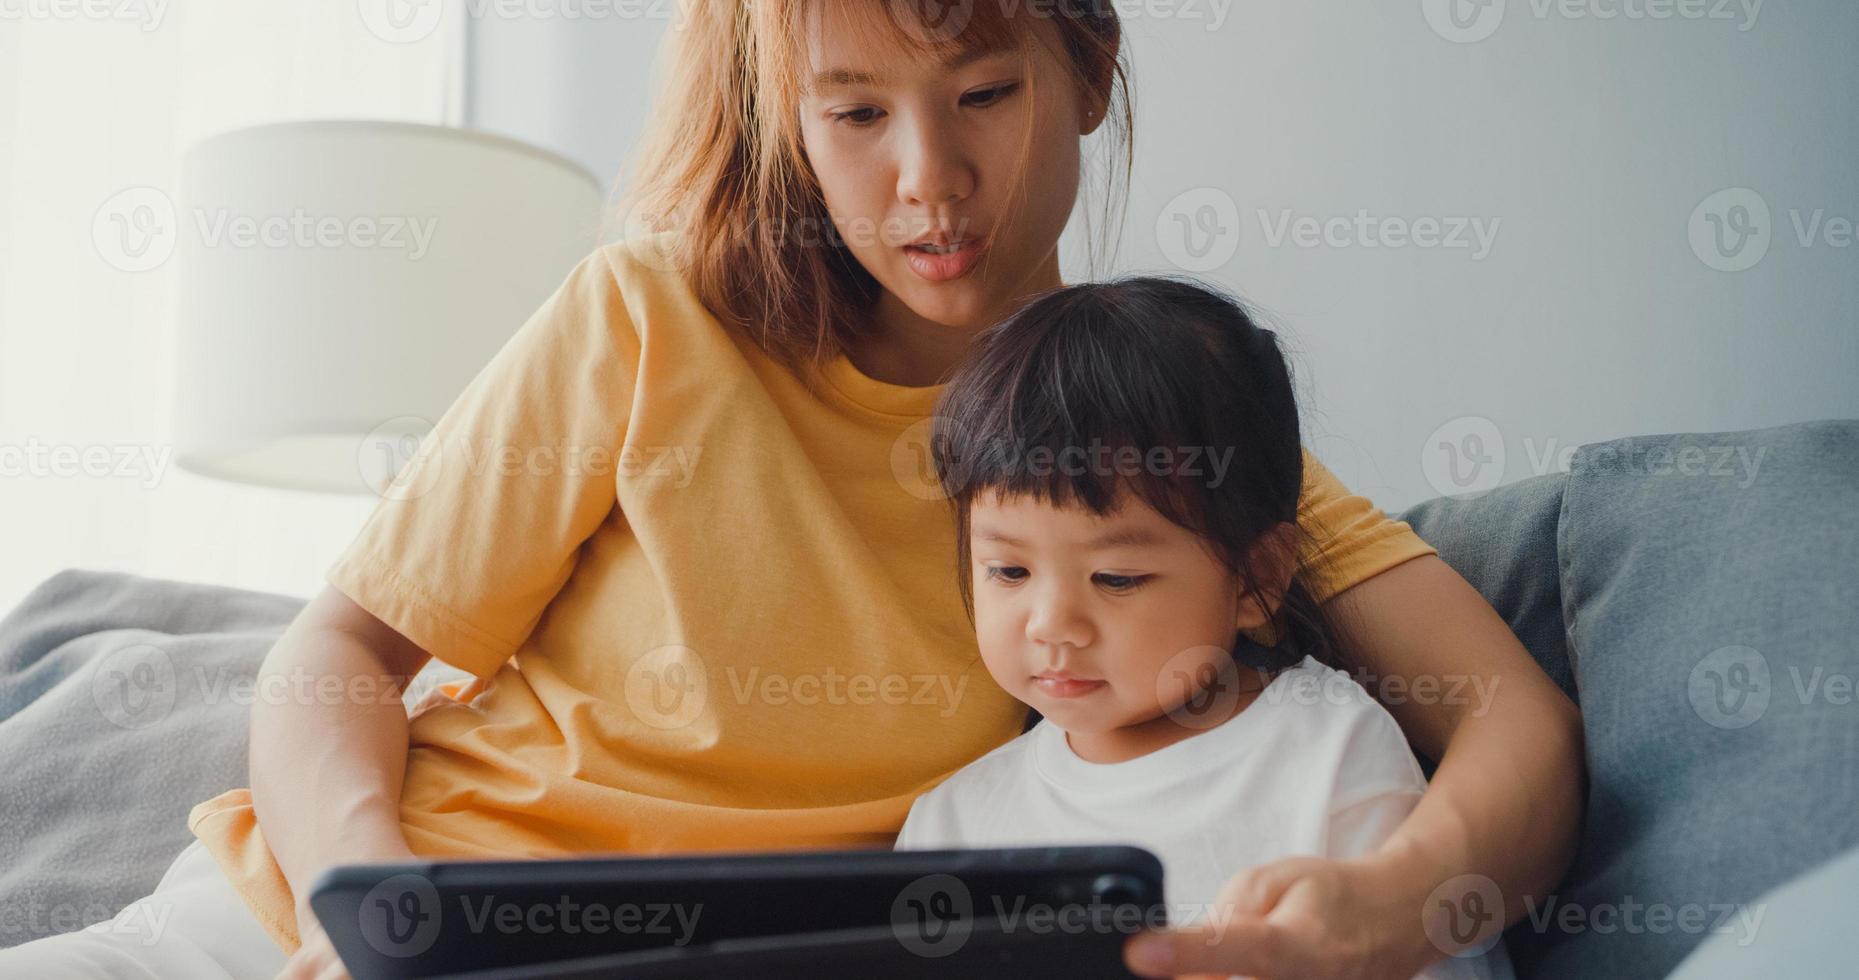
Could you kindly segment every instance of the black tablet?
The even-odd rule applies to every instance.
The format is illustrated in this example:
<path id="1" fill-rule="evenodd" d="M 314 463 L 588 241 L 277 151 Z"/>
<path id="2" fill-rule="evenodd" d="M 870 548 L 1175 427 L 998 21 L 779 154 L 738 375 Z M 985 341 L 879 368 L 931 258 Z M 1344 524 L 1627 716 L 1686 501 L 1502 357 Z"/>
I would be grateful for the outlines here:
<path id="1" fill-rule="evenodd" d="M 431 862 L 333 867 L 311 889 L 310 904 L 355 980 L 448 976 L 487 980 L 588 977 L 818 976 L 827 973 L 895 977 L 1129 977 L 1121 953 L 1127 935 L 1165 923 L 1161 862 L 1148 851 L 1126 845 L 957 850 L 871 850 L 733 853 L 657 858 Z"/>

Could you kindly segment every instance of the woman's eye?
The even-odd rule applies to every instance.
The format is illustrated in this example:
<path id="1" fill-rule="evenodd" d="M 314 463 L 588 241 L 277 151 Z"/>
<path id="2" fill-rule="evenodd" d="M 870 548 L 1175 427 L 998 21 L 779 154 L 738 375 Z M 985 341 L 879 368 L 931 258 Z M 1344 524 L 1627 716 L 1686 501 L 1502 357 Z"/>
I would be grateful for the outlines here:
<path id="1" fill-rule="evenodd" d="M 1014 584 L 1024 580 L 1027 573 L 1024 568 L 1015 566 L 986 566 L 985 572 L 988 579 L 1009 584 Z"/>
<path id="2" fill-rule="evenodd" d="M 875 116 L 871 115 L 879 110 L 869 107 L 862 107 L 857 109 L 829 114 L 835 123 L 843 123 L 857 127 L 869 126 L 875 120 Z"/>
<path id="3" fill-rule="evenodd" d="M 983 90 L 971 93 L 964 98 L 970 100 L 970 104 L 985 107 L 995 104 L 1004 99 L 1019 87 L 1019 83 L 1007 83 Z"/>
<path id="4" fill-rule="evenodd" d="M 1100 573 L 1093 577 L 1104 587 L 1114 592 L 1125 592 L 1134 590 L 1146 582 L 1151 577 L 1146 575 L 1119 575 L 1108 573 Z"/>

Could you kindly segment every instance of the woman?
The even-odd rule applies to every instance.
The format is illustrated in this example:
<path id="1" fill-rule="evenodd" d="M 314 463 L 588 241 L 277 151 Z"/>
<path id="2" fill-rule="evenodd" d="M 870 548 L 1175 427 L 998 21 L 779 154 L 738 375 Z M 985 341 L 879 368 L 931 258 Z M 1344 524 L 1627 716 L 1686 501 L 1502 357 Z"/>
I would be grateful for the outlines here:
<path id="1" fill-rule="evenodd" d="M 170 940 L 235 976 L 283 963 L 287 978 L 341 975 L 328 941 L 303 901 L 309 881 L 331 864 L 408 858 L 888 845 L 916 796 L 1020 730 L 1023 710 L 988 678 L 952 580 L 951 513 L 920 466 L 938 382 L 972 336 L 1034 293 L 1060 285 L 1056 245 L 1080 192 L 1081 139 L 1111 120 L 1128 166 L 1128 104 L 1119 23 L 1108 2 L 959 4 L 934 21 L 915 17 L 916 4 L 801 0 L 688 5 L 632 198 L 666 233 L 636 236 L 592 254 L 460 396 L 264 665 L 264 673 L 402 683 L 433 656 L 472 672 L 475 681 L 409 720 L 395 696 L 255 706 L 250 786 L 200 804 L 189 821 L 199 837 L 161 887 L 210 891 L 220 910 Z M 1490 608 L 1409 530 L 1345 491 L 1313 461 L 1305 496 L 1327 577 L 1314 586 L 1352 659 L 1383 676 L 1480 679 L 1484 704 L 1389 703 L 1415 748 L 1441 763 L 1423 802 L 1372 859 L 1284 861 L 1231 880 L 1232 921 L 1136 938 L 1125 955 L 1145 976 L 1203 971 L 1305 977 L 1409 976 L 1438 956 L 1420 916 L 1432 892 L 1475 873 L 1498 885 L 1509 921 L 1561 875 L 1572 853 L 1580 796 L 1579 719 Z M 167 953 L 114 951 L 152 964 Z"/>

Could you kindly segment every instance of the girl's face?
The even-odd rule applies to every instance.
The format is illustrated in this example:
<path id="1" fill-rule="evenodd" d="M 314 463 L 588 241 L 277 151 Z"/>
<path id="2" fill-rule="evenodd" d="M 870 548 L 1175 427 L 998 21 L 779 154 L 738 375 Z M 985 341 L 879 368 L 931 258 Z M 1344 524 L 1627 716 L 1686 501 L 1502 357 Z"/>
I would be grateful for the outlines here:
<path id="1" fill-rule="evenodd" d="M 1219 723 L 1243 706 L 1242 690 L 1217 700 L 1224 717 L 1201 715 L 1209 685 L 1217 678 L 1236 683 L 1229 652 L 1238 629 L 1259 627 L 1267 619 L 1257 602 L 1243 599 L 1238 579 L 1206 549 L 1195 534 L 1167 520 L 1140 499 L 1126 496 L 1116 511 L 1101 519 L 1082 507 L 1060 509 L 1036 501 L 981 494 L 970 511 L 977 640 L 984 661 L 998 685 L 1067 732 L 1072 749 L 1089 761 L 1110 762 L 1142 755 Z"/>
<path id="2" fill-rule="evenodd" d="M 1036 23 L 1043 44 L 1033 44 L 1030 74 L 1018 51 L 972 50 L 942 65 L 925 63 L 910 49 L 876 50 L 858 45 L 859 33 L 825 9 L 809 24 L 810 85 L 801 103 L 801 139 L 836 229 L 852 253 L 884 289 L 877 313 L 882 323 L 934 324 L 968 333 L 987 327 L 1027 292 L 1058 286 L 1057 243 L 1078 194 L 1081 135 L 1094 129 L 1071 75 L 1049 47 L 1060 42 L 1054 24 Z M 913 243 L 927 238 L 966 244 L 950 255 L 935 256 Z M 1026 139 L 1027 180 L 1016 205 L 1009 202 Z"/>

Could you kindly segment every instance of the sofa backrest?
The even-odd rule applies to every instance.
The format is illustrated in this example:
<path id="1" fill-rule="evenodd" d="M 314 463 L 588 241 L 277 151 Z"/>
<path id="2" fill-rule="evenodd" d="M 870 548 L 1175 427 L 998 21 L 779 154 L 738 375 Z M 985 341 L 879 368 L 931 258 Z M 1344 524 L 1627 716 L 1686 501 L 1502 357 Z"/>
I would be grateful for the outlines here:
<path id="1" fill-rule="evenodd" d="M 1581 851 L 1563 884 L 1505 935 L 1520 976 L 1662 976 L 1707 935 L 1755 935 L 1765 911 L 1756 901 L 1767 890 L 1859 844 L 1859 512 L 1859 421 L 1831 421 L 1746 432 L 1635 437 L 1581 448 L 1566 473 L 1506 486 L 1476 500 L 1431 500 L 1402 515 L 1503 614 L 1547 672 L 1578 700 L 1583 710 L 1589 789 Z"/>

